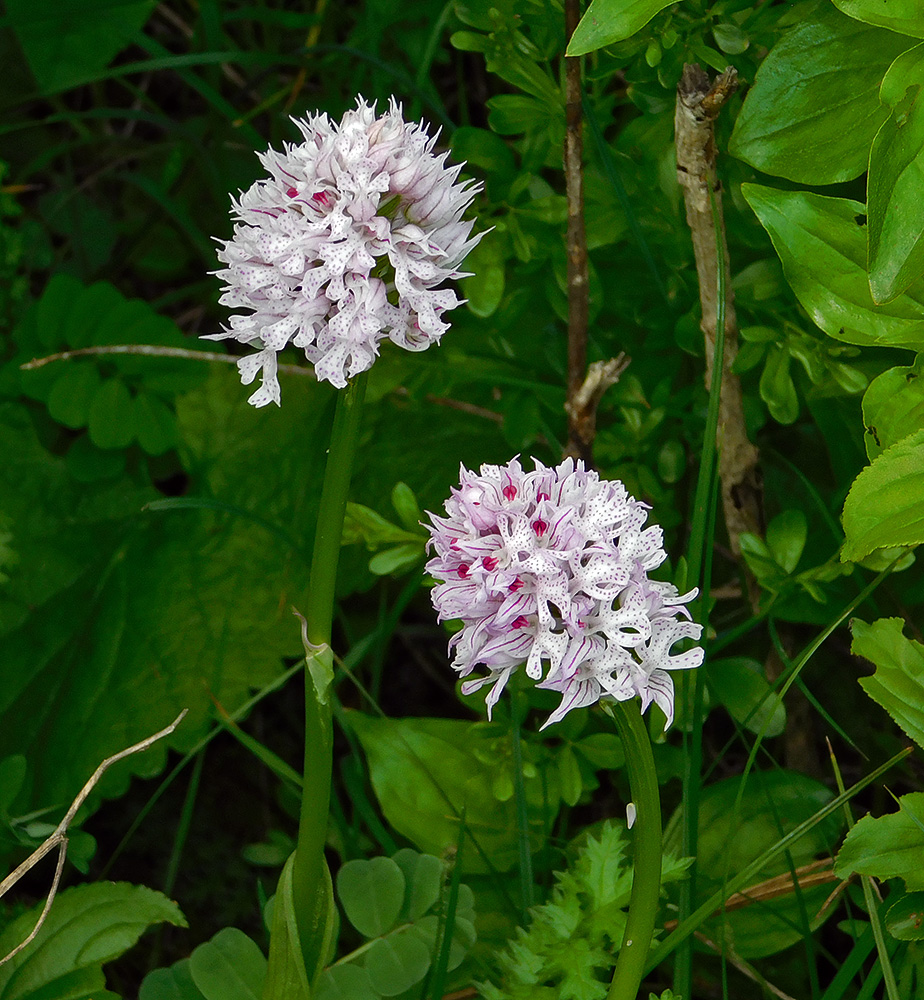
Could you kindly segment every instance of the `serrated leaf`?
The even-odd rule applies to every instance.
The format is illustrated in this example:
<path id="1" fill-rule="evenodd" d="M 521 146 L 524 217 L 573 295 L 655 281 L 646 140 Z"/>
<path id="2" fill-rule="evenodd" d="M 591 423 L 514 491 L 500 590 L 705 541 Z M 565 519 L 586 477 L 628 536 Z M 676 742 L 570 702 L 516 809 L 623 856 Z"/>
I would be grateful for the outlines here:
<path id="1" fill-rule="evenodd" d="M 215 934 L 211 940 L 198 946 L 190 955 L 190 970 L 194 983 L 207 1000 L 260 1000 L 267 969 L 267 961 L 256 942 L 235 927 L 226 927 Z"/>
<path id="2" fill-rule="evenodd" d="M 781 38 L 761 64 L 735 125 L 728 149 L 732 154 L 767 173 L 808 184 L 829 184 L 857 177 L 867 168 L 870 144 L 889 112 L 880 106 L 878 90 L 882 77 L 892 60 L 911 44 L 906 37 L 854 21 L 821 4 L 810 17 L 798 23 Z"/>
<path id="3" fill-rule="evenodd" d="M 842 520 L 846 538 L 841 554 L 842 561 L 859 561 L 877 549 L 917 545 L 924 541 L 924 430 L 918 430 L 883 452 L 855 479 L 844 505 Z"/>
<path id="4" fill-rule="evenodd" d="M 153 0 L 59 0 L 53 5 L 37 5 L 25 0 L 7 0 L 8 20 L 24 52 L 30 67 L 44 93 L 48 94 L 63 90 L 95 78 L 123 48 L 129 45 L 148 19 L 156 4 Z"/>
<path id="5" fill-rule="evenodd" d="M 409 929 L 372 941 L 364 959 L 364 967 L 374 988 L 379 995 L 387 997 L 397 996 L 424 978 L 430 966 L 431 958 L 429 950 L 419 937 Z"/>
<path id="6" fill-rule="evenodd" d="M 629 37 L 646 25 L 655 14 L 670 4 L 674 0 L 592 0 L 572 36 L 566 54 L 570 56 L 584 55 Z"/>
<path id="7" fill-rule="evenodd" d="M 920 865 L 924 852 L 924 792 L 900 796 L 898 812 L 876 818 L 866 815 L 849 831 L 836 858 L 834 870 L 838 877 L 845 878 L 854 873 L 872 876 L 882 881 L 898 877 L 904 879 L 907 891 L 924 890 L 924 866 Z"/>
<path id="8" fill-rule="evenodd" d="M 400 867 L 391 858 L 378 857 L 370 859 L 357 859 L 346 862 L 337 873 L 336 883 L 337 893 L 347 917 L 356 929 L 367 938 L 379 937 L 394 927 L 403 906 L 406 886 L 404 875 Z"/>
<path id="9" fill-rule="evenodd" d="M 852 641 L 851 652 L 872 662 L 877 668 L 873 676 L 861 678 L 859 682 L 868 695 L 881 705 L 918 745 L 924 747 L 924 646 L 905 637 L 902 632 L 904 621 L 898 618 L 882 618 L 868 624 L 856 618 L 851 621 Z"/>
<path id="10" fill-rule="evenodd" d="M 918 348 L 924 346 L 924 281 L 918 280 L 903 294 L 886 304 L 878 305 L 872 301 L 866 269 L 865 206 L 857 202 L 799 191 L 782 191 L 754 184 L 742 184 L 742 193 L 769 234 L 782 263 L 785 275 L 795 294 L 814 322 L 832 337 L 852 344 Z"/>
<path id="11" fill-rule="evenodd" d="M 17 1000 L 40 994 L 59 997 L 84 996 L 82 992 L 72 993 L 66 987 L 67 980 L 79 983 L 82 990 L 88 982 L 100 991 L 106 986 L 101 967 L 129 950 L 148 927 L 165 922 L 185 928 L 185 919 L 176 904 L 160 893 L 142 886 L 120 883 L 99 882 L 78 886 L 59 892 L 49 913 L 36 938 L 15 960 L 0 966 L 0 1000 Z M 0 937 L 0 955 L 5 955 L 24 939 L 34 927 L 43 906 L 43 901 L 5 927 Z"/>
<path id="12" fill-rule="evenodd" d="M 882 83 L 883 101 L 893 105 L 889 115 L 875 136 L 870 155 L 867 197 L 868 201 L 869 277 L 872 296 L 876 303 L 888 302 L 903 292 L 924 273 L 924 180 L 924 102 L 920 99 L 924 80 L 924 46 L 918 46 L 896 59 Z"/>
<path id="13" fill-rule="evenodd" d="M 918 0 L 889 0 L 888 5 L 879 0 L 833 0 L 835 6 L 845 14 L 860 21 L 880 26 L 915 37 L 924 38 L 924 13 Z"/>

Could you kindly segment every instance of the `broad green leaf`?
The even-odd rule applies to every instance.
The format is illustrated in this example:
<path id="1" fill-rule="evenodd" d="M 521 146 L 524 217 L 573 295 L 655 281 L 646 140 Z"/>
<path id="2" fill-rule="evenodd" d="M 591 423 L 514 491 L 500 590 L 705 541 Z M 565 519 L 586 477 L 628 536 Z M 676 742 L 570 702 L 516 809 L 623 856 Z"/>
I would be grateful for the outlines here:
<path id="1" fill-rule="evenodd" d="M 149 973 L 141 983 L 138 1000 L 205 1000 L 202 993 L 195 984 L 190 969 L 190 960 L 186 957 L 168 968 L 156 969 Z"/>
<path id="2" fill-rule="evenodd" d="M 501 95 L 489 98 L 486 104 L 488 111 L 488 122 L 493 131 L 502 135 L 516 135 L 545 127 L 549 124 L 549 106 L 543 101 L 531 96 L 516 94 L 512 95 Z"/>
<path id="3" fill-rule="evenodd" d="M 870 152 L 868 191 L 869 280 L 873 299 L 878 303 L 888 302 L 906 290 L 924 271 L 924 103 L 919 99 L 924 85 L 924 44 L 900 56 L 889 70 L 882 84 L 883 101 L 892 105 L 890 114 L 877 133 Z"/>
<path id="4" fill-rule="evenodd" d="M 337 873 L 336 883 L 337 893 L 347 917 L 356 929 L 367 938 L 382 936 L 395 925 L 404 903 L 406 884 L 404 874 L 396 862 L 389 858 L 377 857 L 369 859 L 356 859 L 346 862 Z"/>
<path id="5" fill-rule="evenodd" d="M 23 785 L 27 772 L 27 762 L 23 754 L 12 754 L 0 760 L 0 816 L 9 812 Z"/>
<path id="6" fill-rule="evenodd" d="M 911 941 L 924 940 L 924 892 L 913 892 L 905 894 L 889 907 L 886 917 L 886 926 L 890 934 L 898 940 Z"/>
<path id="7" fill-rule="evenodd" d="M 832 337 L 852 344 L 918 348 L 924 347 L 924 281 L 918 280 L 906 292 L 887 304 L 877 306 L 872 300 L 866 270 L 865 206 L 857 202 L 798 191 L 782 191 L 753 184 L 742 184 L 742 193 L 769 234 L 782 263 L 785 275 L 795 294 L 814 322 Z"/>
<path id="8" fill-rule="evenodd" d="M 918 430 L 883 452 L 855 479 L 845 502 L 842 519 L 846 540 L 841 553 L 841 560 L 858 562 L 877 549 L 917 545 L 924 541 L 924 430 Z"/>
<path id="9" fill-rule="evenodd" d="M 375 990 L 382 996 L 389 997 L 396 996 L 422 980 L 430 967 L 431 958 L 430 951 L 421 939 L 409 928 L 376 940 L 371 945 L 364 958 L 364 967 Z"/>
<path id="10" fill-rule="evenodd" d="M 735 776 L 707 786 L 702 793 L 699 810 L 698 901 L 704 901 L 729 875 L 739 871 L 830 800 L 833 794 L 822 783 L 793 771 L 778 770 L 750 774 L 738 813 L 733 810 L 742 778 Z M 723 919 L 715 916 L 703 927 L 714 934 L 728 933 L 735 942 L 736 953 L 752 959 L 772 954 L 801 939 L 799 903 L 792 893 L 753 906 L 727 912 Z M 818 853 L 832 851 L 842 824 L 840 815 L 833 815 L 806 834 L 790 848 L 791 862 L 796 867 L 814 860 Z M 822 885 L 803 892 L 803 902 L 811 918 L 819 911 L 831 888 Z M 754 883 L 789 872 L 789 862 L 781 856 L 770 862 L 754 878 Z M 673 820 L 666 825 L 665 852 L 679 852 L 680 827 Z"/>
<path id="11" fill-rule="evenodd" d="M 190 956 L 190 971 L 195 985 L 207 1000 L 260 1000 L 267 968 L 267 961 L 256 942 L 235 927 L 227 927 L 215 934 L 211 940 L 198 946 Z"/>
<path id="12" fill-rule="evenodd" d="M 870 144 L 889 112 L 879 102 L 879 86 L 887 67 L 910 43 L 907 37 L 857 22 L 822 3 L 809 18 L 798 23 L 781 38 L 761 64 L 738 118 L 729 144 L 729 152 L 765 172 L 807 184 L 829 184 L 857 177 L 867 169 Z"/>
<path id="13" fill-rule="evenodd" d="M 892 368 L 879 375 L 869 386 L 864 396 L 862 406 L 865 431 L 864 439 L 868 456 L 871 460 L 896 443 L 924 427 L 924 354 L 920 354 L 912 366 Z"/>
<path id="14" fill-rule="evenodd" d="M 853 638 L 851 653 L 869 659 L 877 668 L 874 675 L 861 678 L 859 682 L 868 695 L 884 708 L 910 738 L 924 748 L 924 645 L 904 637 L 902 630 L 904 622 L 898 618 L 881 618 L 869 625 L 856 618 L 851 623 Z"/>
<path id="15" fill-rule="evenodd" d="M 493 793 L 498 774 L 496 741 L 503 730 L 495 724 L 474 725 L 468 721 L 420 718 L 399 719 L 375 718 L 353 711 L 346 715 L 360 741 L 368 761 L 373 787 L 387 822 L 422 851 L 437 856 L 457 842 L 461 815 L 465 809 L 467 835 L 475 839 L 480 849 L 466 850 L 463 862 L 465 872 L 483 872 L 488 870 L 481 854 L 482 850 L 496 870 L 507 871 L 518 862 L 515 797 L 499 802 Z M 543 819 L 552 820 L 546 800 L 558 801 L 545 788 L 553 772 L 549 771 L 544 778 L 539 773 L 525 780 L 531 831 L 537 846 L 539 833 L 544 830 Z"/>
<path id="16" fill-rule="evenodd" d="M 888 0 L 888 4 L 881 0 L 833 0 L 834 5 L 845 14 L 860 21 L 888 28 L 915 37 L 924 38 L 924 13 L 919 0 Z"/>
<path id="17" fill-rule="evenodd" d="M 567 51 L 568 56 L 580 56 L 627 38 L 647 24 L 655 14 L 670 4 L 674 0 L 592 0 L 572 36 Z"/>
<path id="18" fill-rule="evenodd" d="M 44 93 L 48 94 L 67 89 L 96 77 L 122 49 L 128 46 L 144 25 L 156 5 L 155 0 L 57 0 L 52 4 L 37 4 L 24 0 L 7 0 L 8 23 L 16 35 L 32 71 Z"/>
<path id="19" fill-rule="evenodd" d="M 378 1000 L 380 995 L 373 987 L 368 974 L 364 968 L 353 964 L 347 964 L 332 967 L 324 971 L 312 996 L 312 1000 Z"/>
<path id="20" fill-rule="evenodd" d="M 752 732 L 761 732 L 768 737 L 780 735 L 785 728 L 786 714 L 782 701 L 772 690 L 762 672 L 758 662 L 745 657 L 731 657 L 707 662 L 706 669 L 710 686 L 715 696 L 727 709 L 733 718 Z"/>
<path id="21" fill-rule="evenodd" d="M 118 449 L 127 447 L 135 437 L 135 413 L 131 396 L 124 383 L 118 379 L 111 379 L 98 386 L 89 408 L 89 433 L 92 443 L 101 449 Z"/>
<path id="22" fill-rule="evenodd" d="M 185 928 L 185 919 L 176 904 L 160 893 L 142 886 L 125 883 L 98 882 L 78 886 L 59 892 L 49 913 L 36 938 L 15 960 L 0 966 L 0 1000 L 19 1000 L 34 996 L 70 998 L 85 996 L 86 985 L 101 992 L 106 984 L 101 967 L 130 949 L 149 926 L 165 922 Z M 43 901 L 5 927 L 0 937 L 0 955 L 5 955 L 24 939 L 34 927 L 43 906 Z M 69 989 L 76 983 L 81 984 L 75 993 Z"/>
<path id="23" fill-rule="evenodd" d="M 515 162 L 513 154 L 507 144 L 495 134 L 485 129 L 463 126 L 456 129 L 452 134 L 450 141 L 454 159 L 470 163 L 493 175 L 512 175 L 515 171 Z"/>
<path id="24" fill-rule="evenodd" d="M 876 818 L 868 815 L 859 820 L 848 833 L 836 858 L 834 871 L 838 877 L 845 878 L 854 873 L 871 876 L 883 881 L 898 877 L 903 879 L 908 891 L 924 890 L 924 866 L 920 863 L 924 854 L 924 793 L 918 792 L 899 797 L 899 811 Z"/>

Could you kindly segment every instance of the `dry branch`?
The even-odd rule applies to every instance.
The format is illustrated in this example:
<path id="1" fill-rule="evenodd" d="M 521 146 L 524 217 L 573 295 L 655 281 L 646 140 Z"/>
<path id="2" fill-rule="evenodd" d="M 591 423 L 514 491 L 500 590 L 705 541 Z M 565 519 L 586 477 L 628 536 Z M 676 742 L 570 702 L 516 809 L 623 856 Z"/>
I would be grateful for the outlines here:
<path id="1" fill-rule="evenodd" d="M 130 755 L 143 751 L 175 730 L 187 713 L 185 708 L 173 723 L 149 737 L 105 759 L 97 768 L 78 794 L 54 831 L 34 852 L 0 883 L 0 898 L 45 856 L 57 847 L 59 851 L 54 879 L 38 921 L 27 937 L 9 953 L 0 959 L 0 967 L 23 950 L 38 934 L 49 912 L 59 884 L 65 860 L 68 840 L 67 831 L 74 817 L 90 793 L 108 768 L 114 763 Z"/>
<path id="2" fill-rule="evenodd" d="M 685 65 L 678 88 L 675 122 L 678 182 L 682 187 L 693 244 L 698 276 L 706 350 L 706 388 L 712 383 L 717 321 L 717 236 L 713 220 L 710 193 L 715 193 L 720 240 L 724 248 L 726 297 L 725 308 L 725 332 L 717 439 L 723 508 L 732 551 L 740 556 L 740 536 L 744 531 L 763 535 L 763 502 L 757 450 L 747 437 L 743 412 L 740 381 L 731 369 L 737 350 L 737 324 L 731 287 L 729 260 L 719 184 L 717 179 L 714 123 L 722 107 L 737 87 L 737 72 L 729 66 L 713 83 L 699 65 Z"/>

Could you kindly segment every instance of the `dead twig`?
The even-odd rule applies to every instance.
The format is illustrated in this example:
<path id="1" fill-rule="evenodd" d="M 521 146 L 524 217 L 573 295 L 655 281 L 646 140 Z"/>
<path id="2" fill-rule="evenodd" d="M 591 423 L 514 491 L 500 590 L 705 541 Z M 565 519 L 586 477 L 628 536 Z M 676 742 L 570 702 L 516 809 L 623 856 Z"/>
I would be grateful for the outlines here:
<path id="1" fill-rule="evenodd" d="M 110 766 L 130 755 L 143 751 L 164 737 L 174 732 L 187 713 L 185 708 L 170 725 L 142 741 L 107 758 L 100 764 L 75 798 L 61 821 L 49 837 L 24 861 L 0 883 L 0 898 L 45 856 L 57 847 L 59 851 L 56 870 L 52 885 L 39 918 L 29 935 L 9 953 L 0 959 L 1 966 L 27 947 L 39 932 L 49 912 L 58 888 L 66 856 L 68 840 L 67 833 L 70 823 L 90 793 Z"/>
<path id="2" fill-rule="evenodd" d="M 589 465 L 592 461 L 592 447 L 595 430 L 595 410 L 590 420 L 582 419 L 585 412 L 577 401 L 587 376 L 587 334 L 589 311 L 588 259 L 584 219 L 581 61 L 580 57 L 565 57 L 565 107 L 566 127 L 564 143 L 564 164 L 567 204 L 567 233 L 566 238 L 568 317 L 568 362 L 567 387 L 568 441 L 566 453 L 581 458 Z M 565 0 L 566 44 L 581 19 L 580 0 Z"/>
<path id="3" fill-rule="evenodd" d="M 605 361 L 592 362 L 587 368 L 586 375 L 573 394 L 569 392 L 569 398 L 566 403 L 566 410 L 569 416 L 569 443 L 568 454 L 583 458 L 587 462 L 592 461 L 591 450 L 596 430 L 596 417 L 599 404 L 605 391 L 617 382 L 623 371 L 628 367 L 630 360 L 623 352 L 616 357 Z M 581 448 L 572 447 L 576 441 L 580 442 Z"/>
<path id="4" fill-rule="evenodd" d="M 716 170 L 715 119 L 737 86 L 737 72 L 729 66 L 713 83 L 698 65 L 685 65 L 678 88 L 675 119 L 675 134 L 678 182 L 683 190 L 687 220 L 690 227 L 698 276 L 706 354 L 706 388 L 712 385 L 716 335 L 718 274 L 716 249 L 718 236 L 724 249 L 726 291 L 724 353 L 721 372 L 720 405 L 717 436 L 719 470 L 723 507 L 732 551 L 740 557 L 740 534 L 747 532 L 763 535 L 764 523 L 762 489 L 757 448 L 747 439 L 739 378 L 730 370 L 737 351 L 737 327 L 723 212 Z M 712 199 L 714 194 L 717 210 L 718 234 L 713 220 Z M 752 605 L 758 595 L 752 586 Z"/>

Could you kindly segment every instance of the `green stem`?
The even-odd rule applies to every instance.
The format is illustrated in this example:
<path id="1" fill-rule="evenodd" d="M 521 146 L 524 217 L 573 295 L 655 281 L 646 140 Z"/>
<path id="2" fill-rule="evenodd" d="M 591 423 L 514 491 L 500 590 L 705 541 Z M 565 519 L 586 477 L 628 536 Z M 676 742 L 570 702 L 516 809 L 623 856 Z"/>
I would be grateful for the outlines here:
<path id="1" fill-rule="evenodd" d="M 330 446 L 321 497 L 313 555 L 307 607 L 306 637 L 313 646 L 321 647 L 315 655 L 306 657 L 305 696 L 305 745 L 303 783 L 298 834 L 292 874 L 293 899 L 304 962 L 310 976 L 326 956 L 321 955 L 327 913 L 327 874 L 324 850 L 327 834 L 332 766 L 332 732 L 330 686 L 333 676 L 333 655 L 330 647 L 337 573 L 344 517 L 366 386 L 366 374 L 361 374 L 338 394 Z"/>
<path id="2" fill-rule="evenodd" d="M 636 811 L 636 819 L 633 832 L 634 858 L 634 874 L 625 933 L 607 1000 L 636 1000 L 648 957 L 659 904 L 662 856 L 662 834 L 659 790 L 649 736 L 641 716 L 637 702 L 616 702 L 613 713 L 625 753 L 631 792 Z"/>

